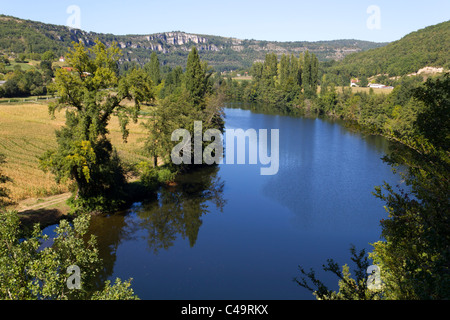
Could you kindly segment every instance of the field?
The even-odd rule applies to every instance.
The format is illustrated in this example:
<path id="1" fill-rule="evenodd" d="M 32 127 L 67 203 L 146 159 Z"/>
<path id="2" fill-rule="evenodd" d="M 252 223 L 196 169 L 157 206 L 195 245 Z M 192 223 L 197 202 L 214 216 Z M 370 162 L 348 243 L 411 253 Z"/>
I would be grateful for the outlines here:
<path id="1" fill-rule="evenodd" d="M 64 112 L 57 113 L 55 119 L 51 118 L 48 112 L 48 107 L 46 103 L 21 103 L 17 104 L 0 104 L 0 152 L 6 156 L 7 163 L 2 166 L 2 172 L 14 181 L 5 185 L 10 192 L 12 200 L 18 201 L 30 198 L 44 197 L 61 194 L 68 191 L 67 185 L 57 185 L 51 173 L 45 173 L 39 168 L 38 159 L 45 151 L 56 147 L 55 130 L 64 125 Z M 116 147 L 122 159 L 128 162 L 146 160 L 142 153 L 142 143 L 140 139 L 145 137 L 144 128 L 138 124 L 130 124 L 130 135 L 126 144 L 122 141 L 118 119 L 113 117 L 109 127 L 111 140 Z"/>
<path id="2" fill-rule="evenodd" d="M 371 88 L 367 87 L 351 87 L 353 93 L 362 92 L 369 93 Z M 394 89 L 386 89 L 376 88 L 372 88 L 374 93 L 377 94 L 389 94 Z M 345 87 L 340 86 L 337 86 L 335 87 L 337 92 L 342 92 L 342 90 Z M 320 92 L 320 86 L 318 86 L 318 92 Z M 345 89 L 350 88 L 346 86 Z"/>
<path id="3" fill-rule="evenodd" d="M 393 89 L 372 88 L 374 93 L 377 94 L 389 94 Z M 352 87 L 352 92 L 364 92 L 369 93 L 371 88 L 367 87 Z"/>

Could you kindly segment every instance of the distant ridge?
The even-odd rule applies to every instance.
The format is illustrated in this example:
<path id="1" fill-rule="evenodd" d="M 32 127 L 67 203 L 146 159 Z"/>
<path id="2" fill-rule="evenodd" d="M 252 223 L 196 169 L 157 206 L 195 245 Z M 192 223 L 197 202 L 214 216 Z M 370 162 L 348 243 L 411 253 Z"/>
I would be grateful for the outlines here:
<path id="1" fill-rule="evenodd" d="M 149 61 L 152 52 L 158 53 L 163 64 L 172 65 L 177 65 L 185 63 L 190 48 L 195 45 L 198 49 L 202 59 L 206 61 L 218 71 L 245 68 L 250 67 L 254 61 L 263 60 L 266 53 L 274 52 L 280 55 L 284 53 L 297 55 L 307 50 L 314 52 L 321 61 L 332 60 L 339 60 L 350 54 L 384 46 L 387 44 L 356 40 L 342 40 L 307 42 L 300 41 L 290 42 L 283 42 L 256 40 L 244 40 L 226 37 L 186 33 L 181 31 L 167 32 L 145 35 L 118 35 L 88 32 L 59 25 L 49 24 L 8 16 L 0 15 L 0 51 L 18 53 L 31 52 L 42 53 L 48 50 L 53 50 L 59 55 L 63 55 L 72 42 L 82 42 L 87 46 L 92 46 L 97 38 L 108 46 L 115 40 L 123 50 L 124 55 L 123 62 L 134 62 L 142 65 Z"/>

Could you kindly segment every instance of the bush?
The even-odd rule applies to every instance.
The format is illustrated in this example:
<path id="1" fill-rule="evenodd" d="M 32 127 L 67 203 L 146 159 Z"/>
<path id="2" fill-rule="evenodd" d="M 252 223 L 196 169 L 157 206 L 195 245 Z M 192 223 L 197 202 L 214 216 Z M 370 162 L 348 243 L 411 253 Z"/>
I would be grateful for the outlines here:
<path id="1" fill-rule="evenodd" d="M 102 290 L 96 291 L 93 286 L 98 273 L 102 270 L 96 240 L 94 236 L 87 237 L 87 231 L 89 227 L 90 215 L 82 215 L 73 220 L 73 228 L 67 220 L 62 220 L 56 230 L 56 235 L 51 246 L 42 248 L 42 241 L 49 240 L 47 236 L 43 235 L 37 223 L 30 235 L 26 236 L 20 226 L 20 220 L 18 214 L 14 212 L 0 213 L 0 299 L 15 300 L 66 300 L 109 299 L 113 300 L 126 299 L 138 299 L 130 287 L 130 281 L 122 282 L 119 278 L 113 286 L 108 281 Z M 72 274 L 66 272 L 70 266 L 77 266 L 79 270 L 79 276 L 80 288 L 71 290 L 68 285 Z"/>

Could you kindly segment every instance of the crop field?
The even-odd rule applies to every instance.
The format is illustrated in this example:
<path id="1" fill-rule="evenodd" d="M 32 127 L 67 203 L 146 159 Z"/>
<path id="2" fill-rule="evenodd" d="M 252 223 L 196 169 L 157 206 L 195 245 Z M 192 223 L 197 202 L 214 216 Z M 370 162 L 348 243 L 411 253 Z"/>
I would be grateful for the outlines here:
<path id="1" fill-rule="evenodd" d="M 55 130 L 64 125 L 65 120 L 64 111 L 58 112 L 53 120 L 48 112 L 48 105 L 44 103 L 20 103 L 18 104 L 0 104 L 0 153 L 5 155 L 7 163 L 2 166 L 1 171 L 14 181 L 6 184 L 6 188 L 10 191 L 12 200 L 17 201 L 30 198 L 43 197 L 60 194 L 68 191 L 68 185 L 57 185 L 52 174 L 43 172 L 39 167 L 38 157 L 42 155 L 46 150 L 57 148 Z M 130 123 L 130 133 L 127 144 L 123 142 L 117 118 L 113 117 L 109 125 L 110 137 L 119 154 L 124 161 L 131 163 L 146 159 L 142 153 L 142 140 L 145 136 L 145 131 L 142 125 Z"/>

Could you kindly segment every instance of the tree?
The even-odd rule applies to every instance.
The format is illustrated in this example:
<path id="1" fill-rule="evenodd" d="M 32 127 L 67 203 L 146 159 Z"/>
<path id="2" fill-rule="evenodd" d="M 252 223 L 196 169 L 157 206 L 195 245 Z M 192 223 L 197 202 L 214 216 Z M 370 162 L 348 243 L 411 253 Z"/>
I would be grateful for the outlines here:
<path id="1" fill-rule="evenodd" d="M 164 85 L 160 92 L 160 98 L 164 98 L 168 96 L 178 90 L 182 87 L 183 79 L 183 69 L 181 66 L 177 66 L 167 74 L 164 83 Z"/>
<path id="2" fill-rule="evenodd" d="M 26 55 L 23 53 L 22 53 L 18 55 L 15 60 L 18 63 L 25 63 L 26 61 Z"/>
<path id="3" fill-rule="evenodd" d="M 56 54 L 51 50 L 49 50 L 45 52 L 41 55 L 41 59 L 42 61 L 46 61 L 53 62 L 56 58 Z"/>
<path id="4" fill-rule="evenodd" d="M 448 246 L 450 242 L 450 227 L 449 216 L 450 200 L 448 196 L 450 192 L 449 178 L 450 174 L 448 153 L 443 151 L 421 138 L 416 138 L 398 146 L 385 160 L 394 167 L 401 166 L 408 169 L 401 173 L 406 185 L 404 188 L 395 188 L 386 183 L 381 187 L 377 187 L 375 194 L 379 199 L 385 201 L 389 217 L 381 222 L 383 240 L 374 244 L 374 250 L 371 256 L 375 263 L 380 266 L 382 279 L 385 283 L 384 295 L 386 299 L 448 299 L 450 295 L 450 254 Z"/>
<path id="5" fill-rule="evenodd" d="M 383 133 L 393 141 L 389 155 L 382 159 L 401 175 L 404 186 L 392 186 L 387 183 L 375 188 L 374 195 L 383 201 L 389 217 L 380 221 L 382 230 L 382 240 L 375 243 L 369 257 L 379 269 L 382 282 L 381 290 L 374 298 L 407 300 L 426 299 L 447 300 L 450 296 L 450 221 L 449 217 L 450 199 L 450 162 L 448 150 L 448 140 L 434 128 L 445 128 L 448 118 L 441 113 L 446 109 L 445 105 L 450 87 L 445 76 L 443 80 L 430 80 L 424 85 L 412 90 L 416 98 L 424 104 L 419 114 L 424 120 L 417 130 L 409 134 Z M 317 288 L 313 291 L 321 294 L 318 298 L 340 298 L 329 290 L 315 277 L 315 272 L 306 273 L 302 268 L 302 273 L 310 279 Z M 377 95 L 361 95 L 359 96 L 366 103 L 373 99 L 373 106 L 380 104 Z M 386 100 L 398 101 L 399 95 L 395 93 Z M 299 285 L 311 289 L 306 281 L 300 280 Z M 325 269 L 337 273 L 333 263 Z M 353 291 L 357 295 L 361 290 L 361 286 L 356 286 Z M 406 95 L 399 100 L 409 102 Z M 350 94 L 350 101 L 356 96 Z M 374 109 L 369 103 L 368 109 Z"/>
<path id="6" fill-rule="evenodd" d="M 44 60 L 40 62 L 40 68 L 43 72 L 46 82 L 50 82 L 54 75 L 51 62 L 46 60 Z"/>
<path id="7" fill-rule="evenodd" d="M 318 58 L 312 53 L 306 51 L 303 56 L 302 71 L 302 81 L 303 87 L 306 97 L 311 98 L 315 97 L 317 95 L 318 77 L 318 73 L 319 65 Z"/>
<path id="8" fill-rule="evenodd" d="M 208 68 L 207 63 L 202 63 L 199 56 L 198 51 L 196 47 L 192 47 L 190 54 L 189 52 L 186 68 L 184 79 L 184 84 L 186 89 L 194 101 L 194 104 L 200 106 L 203 104 L 205 96 L 208 92 L 208 81 L 212 74 Z"/>
<path id="9" fill-rule="evenodd" d="M 367 87 L 369 82 L 368 81 L 367 77 L 366 76 L 362 76 L 360 80 L 360 86 L 363 87 Z"/>
<path id="10" fill-rule="evenodd" d="M 266 54 L 264 63 L 263 67 L 262 76 L 263 80 L 267 86 L 272 87 L 274 87 L 278 76 L 278 59 L 276 55 L 277 54 L 271 53 L 270 54 Z"/>
<path id="11" fill-rule="evenodd" d="M 56 72 L 56 77 L 52 89 L 59 98 L 56 103 L 49 106 L 49 110 L 51 114 L 62 109 L 66 109 L 66 125 L 56 132 L 58 146 L 56 150 L 47 151 L 40 159 L 41 167 L 54 173 L 57 182 L 67 180 L 74 181 L 75 190 L 70 202 L 74 210 L 89 211 L 110 211 L 115 210 L 123 204 L 125 195 L 124 188 L 126 183 L 123 166 L 107 135 L 108 131 L 107 127 L 110 119 L 114 115 L 118 116 L 124 141 L 126 141 L 128 134 L 127 125 L 130 119 L 137 121 L 141 103 L 153 100 L 152 82 L 147 74 L 141 69 L 135 69 L 124 77 L 119 77 L 117 64 L 121 53 L 116 43 L 109 48 L 97 40 L 96 45 L 87 51 L 82 43 L 74 43 L 74 47 L 67 53 L 67 61 L 74 70 L 60 69 Z M 135 103 L 131 106 L 127 106 L 121 102 L 127 99 Z"/>
<path id="12" fill-rule="evenodd" d="M 90 215 L 82 215 L 74 219 L 72 227 L 68 221 L 62 220 L 56 230 L 56 235 L 51 246 L 42 247 L 42 241 L 49 240 L 48 236 L 42 234 L 39 224 L 35 225 L 30 235 L 24 235 L 18 214 L 14 212 L 6 212 L 0 216 L 0 299 L 13 300 L 65 300 L 72 299 L 76 300 L 99 299 L 107 300 L 130 299 L 138 299 L 129 285 L 131 280 L 123 282 L 118 278 L 113 286 L 107 281 L 102 289 L 98 290 L 92 286 L 96 276 L 101 270 L 101 261 L 99 257 L 95 236 L 86 237 L 90 219 Z M 66 270 L 75 265 L 79 271 L 79 279 L 71 280 L 72 274 Z M 76 284 L 70 288 L 68 284 Z"/>
<path id="13" fill-rule="evenodd" d="M 290 65 L 290 61 L 289 57 L 284 54 L 283 54 L 280 61 L 279 66 L 279 71 L 278 69 L 279 75 L 279 83 L 282 88 L 285 88 L 289 78 Z"/>
<path id="14" fill-rule="evenodd" d="M 159 85 L 161 83 L 160 64 L 158 57 L 156 53 L 157 52 L 152 52 L 150 59 L 150 62 L 145 65 L 144 68 L 145 70 L 149 75 L 155 86 Z"/>
<path id="15" fill-rule="evenodd" d="M 343 266 L 341 271 L 338 264 L 332 259 L 327 259 L 327 265 L 323 265 L 323 270 L 332 273 L 338 277 L 339 281 L 339 292 L 331 291 L 322 281 L 317 278 L 314 270 L 306 272 L 302 266 L 299 266 L 299 271 L 303 274 L 301 278 L 294 278 L 294 282 L 313 293 L 318 300 L 378 300 L 382 298 L 380 288 L 368 286 L 368 282 L 370 276 L 367 272 L 369 265 L 368 258 L 364 249 L 357 253 L 356 248 L 352 245 L 350 249 L 351 255 L 351 259 L 357 267 L 354 271 L 355 279 L 351 277 L 349 266 L 347 264 Z"/>
<path id="16" fill-rule="evenodd" d="M 414 92 L 414 96 L 418 101 L 422 102 L 424 106 L 418 114 L 417 116 L 416 125 L 420 134 L 421 134 L 434 145 L 440 146 L 445 150 L 450 150 L 450 99 L 449 95 L 450 83 L 450 77 L 447 73 L 442 79 L 435 79 L 437 80 L 428 79 L 424 85 L 417 88 Z"/>
<path id="17" fill-rule="evenodd" d="M 169 167 L 171 163 L 170 158 L 172 149 L 175 144 L 171 139 L 173 132 L 177 129 L 187 129 L 191 134 L 192 140 L 194 137 L 194 121 L 201 121 L 203 131 L 212 128 L 223 130 L 224 126 L 222 109 L 223 105 L 223 94 L 220 87 L 213 90 L 209 80 L 212 75 L 206 63 L 202 63 L 195 47 L 193 47 L 189 55 L 184 75 L 180 73 L 182 68 L 175 68 L 168 76 L 168 81 L 165 82 L 165 97 L 159 101 L 153 110 L 152 115 L 145 125 L 148 131 L 148 136 L 146 140 L 145 147 L 146 152 L 152 159 L 152 167 L 158 167 L 160 161 Z M 186 166 L 170 167 L 175 172 L 186 168 Z M 177 86 L 182 79 L 182 86 Z"/>

